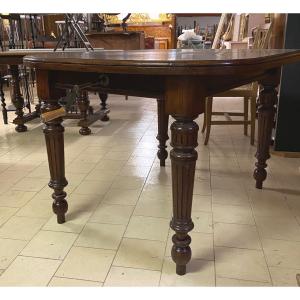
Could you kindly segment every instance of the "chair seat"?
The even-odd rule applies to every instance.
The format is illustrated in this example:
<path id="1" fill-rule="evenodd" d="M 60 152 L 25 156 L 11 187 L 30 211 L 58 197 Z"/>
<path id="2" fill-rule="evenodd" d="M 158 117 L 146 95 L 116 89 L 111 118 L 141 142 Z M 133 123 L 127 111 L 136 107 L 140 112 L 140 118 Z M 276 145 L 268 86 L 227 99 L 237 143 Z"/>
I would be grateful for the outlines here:
<path id="1" fill-rule="evenodd" d="M 214 97 L 254 97 L 252 96 L 256 97 L 257 90 L 253 88 L 253 84 L 247 84 L 224 92 L 214 95 Z"/>

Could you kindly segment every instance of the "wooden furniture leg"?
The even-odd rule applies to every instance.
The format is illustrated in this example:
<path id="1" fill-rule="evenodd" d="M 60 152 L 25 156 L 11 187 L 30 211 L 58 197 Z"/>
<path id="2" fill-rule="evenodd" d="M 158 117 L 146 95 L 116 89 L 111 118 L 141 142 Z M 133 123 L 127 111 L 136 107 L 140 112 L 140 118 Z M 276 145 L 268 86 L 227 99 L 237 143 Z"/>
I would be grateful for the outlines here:
<path id="1" fill-rule="evenodd" d="M 262 82 L 262 89 L 260 90 L 258 106 L 258 142 L 256 155 L 257 161 L 255 164 L 256 168 L 253 175 L 256 181 L 256 188 L 262 189 L 263 183 L 267 176 L 267 173 L 265 169 L 267 167 L 266 160 L 270 158 L 269 148 L 271 141 L 271 137 L 274 119 L 275 111 L 275 106 L 274 106 L 277 101 L 277 93 L 276 89 L 277 83 L 273 84 L 268 82 Z"/>
<path id="2" fill-rule="evenodd" d="M 206 117 L 207 113 L 206 112 L 206 108 L 205 109 L 205 113 L 204 111 L 203 118 L 204 116 L 203 124 L 202 128 L 201 133 L 204 133 L 206 129 L 206 121 L 207 123 Z M 206 99 L 205 102 L 206 103 Z M 206 106 L 206 104 L 204 105 Z"/>
<path id="3" fill-rule="evenodd" d="M 101 103 L 101 110 L 105 111 L 107 110 L 107 106 L 106 101 L 107 103 L 108 94 L 106 93 L 99 93 L 101 92 L 98 93 Z M 102 117 L 101 121 L 105 122 L 110 120 L 109 119 L 109 118 L 107 114 L 106 114 Z"/>
<path id="4" fill-rule="evenodd" d="M 78 125 L 81 126 L 79 133 L 82 135 L 87 135 L 91 134 L 91 130 L 88 126 L 87 114 L 89 107 L 90 101 L 89 103 L 88 95 L 87 91 L 80 91 L 80 94 L 77 100 L 77 104 L 81 114 L 82 119 L 79 121 Z"/>
<path id="5" fill-rule="evenodd" d="M 250 103 L 251 119 L 251 125 L 250 132 L 251 130 L 250 140 L 250 144 L 253 145 L 254 145 L 255 134 L 255 130 L 256 114 L 256 99 L 255 97 L 251 97 L 250 99 Z"/>
<path id="6" fill-rule="evenodd" d="M 245 120 L 244 127 L 244 135 L 247 136 L 248 134 L 248 123 L 246 123 L 248 120 L 248 114 L 249 102 L 248 104 L 249 98 L 244 97 L 244 122 Z"/>
<path id="7" fill-rule="evenodd" d="M 160 160 L 160 166 L 165 166 L 165 161 L 168 156 L 168 152 L 166 150 L 167 146 L 166 145 L 166 141 L 169 139 L 168 134 L 168 128 L 169 116 L 165 111 L 165 103 L 164 99 L 159 98 L 161 99 L 157 99 L 158 117 L 158 134 L 156 138 L 159 142 L 157 155 Z"/>
<path id="8" fill-rule="evenodd" d="M 65 177 L 64 145 L 64 128 L 62 125 L 62 118 L 56 118 L 56 119 L 46 122 L 43 131 L 45 136 L 47 151 L 50 174 L 51 179 L 48 185 L 54 190 L 52 197 L 54 201 L 52 205 L 53 211 L 57 216 L 57 222 L 60 224 L 65 222 L 65 214 L 68 209 L 68 204 L 65 199 L 67 194 L 64 190 L 68 183 Z M 57 101 L 48 100 L 42 104 L 41 111 L 42 113 L 54 110 L 60 108 L 60 106 Z"/>
<path id="9" fill-rule="evenodd" d="M 206 133 L 205 138 L 204 145 L 207 145 L 208 143 L 209 138 L 210 134 L 211 127 L 212 111 L 213 97 L 207 97 L 205 103 L 206 107 L 205 105 L 206 122 Z"/>
<path id="10" fill-rule="evenodd" d="M 6 107 L 5 98 L 3 87 L 3 81 L 0 77 L 0 97 L 2 109 L 3 118 L 4 124 L 8 124 L 8 118 L 7 111 Z"/>
<path id="11" fill-rule="evenodd" d="M 13 123 L 17 125 L 14 129 L 18 132 L 23 132 L 27 131 L 27 127 L 24 124 L 25 122 L 23 109 L 24 105 L 24 99 L 22 95 L 21 94 L 20 87 L 19 74 L 18 65 L 11 65 L 10 67 L 10 71 L 12 76 L 11 80 L 12 90 L 12 101 L 13 103 L 16 108 L 16 112 L 15 112 L 17 116 L 13 121 Z"/>
<path id="12" fill-rule="evenodd" d="M 176 232 L 172 237 L 173 245 L 171 253 L 173 261 L 176 263 L 176 273 L 183 276 L 186 272 L 186 264 L 191 260 L 191 247 L 190 249 L 191 238 L 188 234 L 194 227 L 191 217 L 191 213 L 193 192 L 195 168 L 197 157 L 197 153 L 195 149 L 199 143 L 197 143 L 198 125 L 193 120 L 198 116 L 190 117 L 181 117 L 174 115 L 176 121 L 171 124 L 171 145 L 173 148 L 170 153 L 172 168 L 172 181 L 173 203 L 173 217 L 170 224 L 171 228 Z"/>

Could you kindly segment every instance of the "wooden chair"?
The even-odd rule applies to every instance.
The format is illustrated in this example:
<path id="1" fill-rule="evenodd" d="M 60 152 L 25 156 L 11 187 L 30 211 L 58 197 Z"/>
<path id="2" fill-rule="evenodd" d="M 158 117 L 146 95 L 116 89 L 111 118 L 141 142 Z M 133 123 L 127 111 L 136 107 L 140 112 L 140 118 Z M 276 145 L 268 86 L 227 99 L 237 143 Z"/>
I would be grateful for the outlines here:
<path id="1" fill-rule="evenodd" d="M 202 133 L 206 130 L 204 145 L 208 144 L 209 137 L 210 135 L 211 125 L 244 125 L 244 135 L 248 135 L 248 125 L 250 125 L 250 144 L 253 145 L 254 143 L 255 128 L 256 110 L 256 101 L 258 90 L 258 84 L 259 83 L 256 82 L 246 85 L 224 92 L 215 95 L 215 97 L 244 97 L 244 112 L 218 112 L 212 111 L 213 97 L 206 97 L 206 103 Z M 270 37 L 271 29 L 271 23 L 261 25 L 253 29 L 253 33 L 254 39 L 252 49 L 264 49 L 268 47 Z M 227 120 L 212 120 L 212 115 L 224 115 Z M 231 116 L 242 116 L 244 120 L 232 120 Z M 250 120 L 248 119 L 249 107 L 249 101 L 250 103 Z"/>

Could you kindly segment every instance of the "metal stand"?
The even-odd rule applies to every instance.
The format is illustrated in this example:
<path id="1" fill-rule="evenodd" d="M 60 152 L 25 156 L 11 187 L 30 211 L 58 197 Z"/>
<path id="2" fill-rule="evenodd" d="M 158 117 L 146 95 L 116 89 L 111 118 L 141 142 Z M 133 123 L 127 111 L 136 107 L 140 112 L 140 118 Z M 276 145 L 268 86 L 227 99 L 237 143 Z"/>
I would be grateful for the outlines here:
<path id="1" fill-rule="evenodd" d="M 56 51 L 61 46 L 63 51 L 68 45 L 69 48 L 70 44 L 70 34 L 74 34 L 76 40 L 76 37 L 80 43 L 81 41 L 87 51 L 92 50 L 94 50 L 92 46 L 78 23 L 78 20 L 75 19 L 73 14 L 65 14 L 65 26 L 56 46 L 55 45 L 54 51 Z"/>

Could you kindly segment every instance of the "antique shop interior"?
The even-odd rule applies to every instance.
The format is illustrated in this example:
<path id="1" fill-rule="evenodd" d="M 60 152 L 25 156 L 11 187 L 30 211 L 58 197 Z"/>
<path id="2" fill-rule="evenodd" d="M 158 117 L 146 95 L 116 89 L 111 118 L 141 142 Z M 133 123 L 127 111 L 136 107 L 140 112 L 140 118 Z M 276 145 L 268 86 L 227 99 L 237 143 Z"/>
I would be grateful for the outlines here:
<path id="1" fill-rule="evenodd" d="M 258 287 L 286 286 L 295 287 L 300 285 L 300 141 L 295 131 L 300 125 L 300 75 L 300 55 L 300 14 L 258 13 L 159 13 L 4 14 L 0 15 L 0 234 L 0 286 L 123 287 L 135 286 Z"/>

